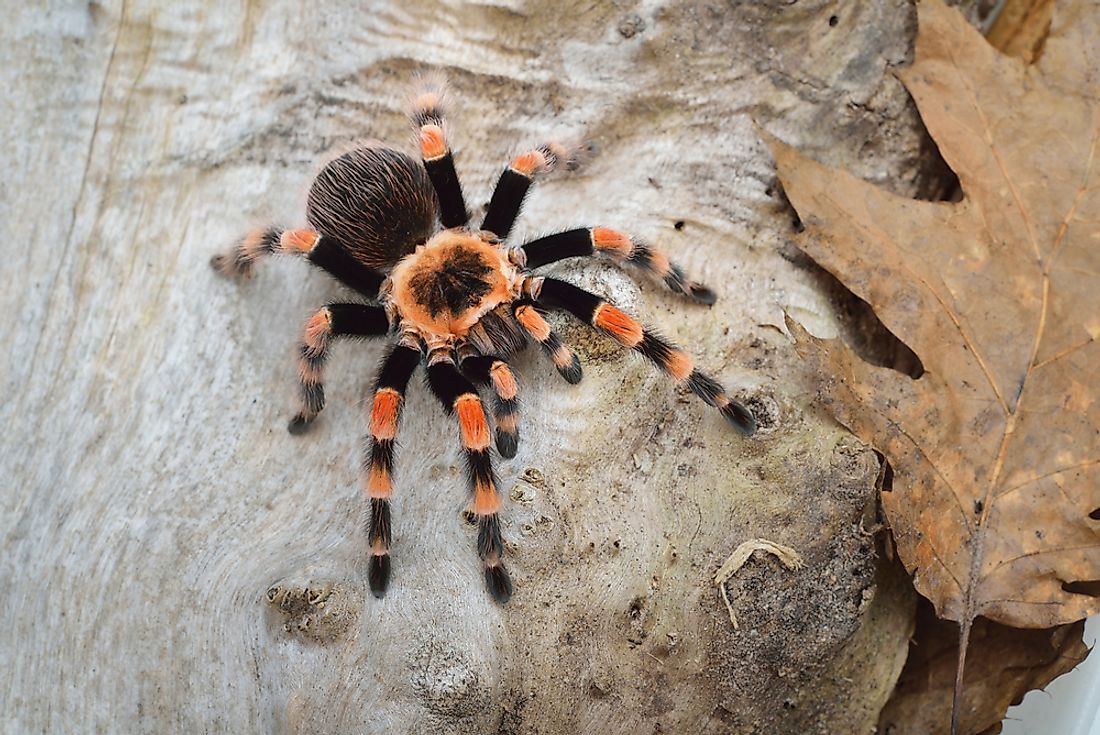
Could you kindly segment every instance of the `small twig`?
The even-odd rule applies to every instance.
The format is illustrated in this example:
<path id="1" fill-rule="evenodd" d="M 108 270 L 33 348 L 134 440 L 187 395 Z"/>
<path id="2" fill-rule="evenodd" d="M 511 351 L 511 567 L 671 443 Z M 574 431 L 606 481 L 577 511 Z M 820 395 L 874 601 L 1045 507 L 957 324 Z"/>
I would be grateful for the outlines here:
<path id="1" fill-rule="evenodd" d="M 775 556 L 788 570 L 796 570 L 802 567 L 802 559 L 794 549 L 765 539 L 757 538 L 741 543 L 722 565 L 715 575 L 714 582 L 719 589 L 722 598 L 727 608 L 731 623 L 736 631 L 739 628 L 733 608 L 725 588 L 725 584 L 748 560 L 754 551 L 763 550 Z"/>

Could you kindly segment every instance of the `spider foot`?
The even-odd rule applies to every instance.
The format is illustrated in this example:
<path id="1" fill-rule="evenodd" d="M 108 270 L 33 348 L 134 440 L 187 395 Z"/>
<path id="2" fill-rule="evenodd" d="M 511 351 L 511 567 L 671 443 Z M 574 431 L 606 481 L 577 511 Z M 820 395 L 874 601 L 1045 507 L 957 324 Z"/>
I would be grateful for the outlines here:
<path id="1" fill-rule="evenodd" d="M 730 400 L 728 404 L 719 409 L 722 413 L 739 432 L 747 436 L 753 434 L 757 428 L 757 423 L 751 411 L 744 405 L 736 401 Z"/>
<path id="2" fill-rule="evenodd" d="M 293 435 L 302 435 L 311 429 L 314 423 L 315 417 L 307 417 L 300 413 L 291 419 L 287 426 L 288 432 Z"/>
<path id="3" fill-rule="evenodd" d="M 578 358 L 571 350 L 567 355 L 554 355 L 555 366 L 562 377 L 570 384 L 577 384 L 582 380 L 583 374 L 582 368 Z"/>
<path id="4" fill-rule="evenodd" d="M 508 602 L 512 595 L 513 587 L 508 573 L 503 564 L 499 563 L 495 565 L 485 567 L 485 579 L 487 587 L 490 593 L 497 602 L 503 604 Z"/>
<path id="5" fill-rule="evenodd" d="M 369 574 L 369 583 L 371 591 L 374 597 L 380 599 L 384 597 L 389 581 L 391 569 L 390 554 L 371 555 Z"/>
<path id="6" fill-rule="evenodd" d="M 251 264 L 243 261 L 233 255 L 233 252 L 228 254 L 220 254 L 212 256 L 209 261 L 210 267 L 224 277 L 232 281 L 241 281 L 250 278 L 252 274 Z"/>
<path id="7" fill-rule="evenodd" d="M 518 444 L 518 432 L 506 432 L 498 430 L 496 434 L 496 444 L 498 451 L 503 458 L 509 459 L 514 458 L 517 452 Z"/>
<path id="8" fill-rule="evenodd" d="M 708 306 L 716 303 L 717 299 L 717 295 L 712 289 L 697 283 L 692 283 L 687 286 L 688 296 L 697 302 Z"/>

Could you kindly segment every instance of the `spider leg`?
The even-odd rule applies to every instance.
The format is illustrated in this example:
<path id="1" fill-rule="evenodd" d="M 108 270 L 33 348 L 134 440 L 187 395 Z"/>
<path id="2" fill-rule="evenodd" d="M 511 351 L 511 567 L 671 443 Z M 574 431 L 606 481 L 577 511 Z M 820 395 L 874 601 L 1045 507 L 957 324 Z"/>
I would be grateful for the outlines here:
<path id="1" fill-rule="evenodd" d="M 385 275 L 358 262 L 338 242 L 311 229 L 282 230 L 274 227 L 251 230 L 227 253 L 215 256 L 210 260 L 211 266 L 228 277 L 237 278 L 250 276 L 257 261 L 271 254 L 290 254 L 303 256 L 314 265 L 324 270 L 347 286 L 370 298 L 376 298 Z"/>
<path id="2" fill-rule="evenodd" d="M 626 234 L 606 228 L 593 227 L 569 230 L 533 240 L 521 246 L 526 267 L 532 269 L 568 258 L 597 255 L 607 256 L 619 263 L 629 263 L 661 279 L 670 290 L 707 305 L 715 303 L 717 296 L 711 289 L 688 278 L 682 268 L 671 260 L 663 251 L 643 243 Z"/>
<path id="3" fill-rule="evenodd" d="M 443 106 L 442 88 L 430 88 L 418 95 L 414 101 L 411 119 L 418 132 L 418 137 L 423 163 L 439 199 L 441 223 L 445 229 L 465 226 L 469 219 L 463 195 L 446 134 L 446 119 Z"/>
<path id="4" fill-rule="evenodd" d="M 457 370 L 450 355 L 440 351 L 433 352 L 429 360 L 428 375 L 430 387 L 449 415 L 457 415 L 462 445 L 466 456 L 472 494 L 471 510 L 477 520 L 478 532 L 477 550 L 484 569 L 485 582 L 493 597 L 500 603 L 508 602 L 512 593 L 512 584 L 502 561 L 503 549 L 499 521 L 499 511 L 503 503 L 497 488 L 489 450 L 490 434 L 485 412 L 474 385 Z"/>
<path id="5" fill-rule="evenodd" d="M 558 335 L 530 301 L 517 301 L 512 308 L 517 321 L 527 334 L 538 343 L 543 350 L 550 358 L 561 376 L 571 384 L 579 383 L 583 376 L 581 365 L 575 353 Z"/>
<path id="6" fill-rule="evenodd" d="M 520 211 L 527 192 L 535 177 L 541 173 L 550 171 L 560 162 L 568 158 L 568 151 L 558 144 L 547 144 L 522 153 L 512 160 L 508 167 L 501 173 L 490 201 L 486 215 L 480 229 L 489 232 L 502 241 L 507 238 Z"/>
<path id="7" fill-rule="evenodd" d="M 514 372 L 506 361 L 499 357 L 491 355 L 481 355 L 474 352 L 465 355 L 460 348 L 460 370 L 478 384 L 491 384 L 493 391 L 493 416 L 496 429 L 496 445 L 499 452 L 504 458 L 513 458 L 517 450 L 519 435 L 517 417 L 519 407 L 517 398 L 518 390 Z"/>
<path id="8" fill-rule="evenodd" d="M 598 296 L 563 281 L 547 277 L 543 281 L 537 295 L 537 303 L 569 311 L 578 319 L 609 335 L 622 345 L 637 351 L 679 382 L 684 383 L 707 404 L 719 409 L 735 428 L 743 434 L 750 435 L 757 429 L 755 419 L 747 407 L 729 398 L 724 389 L 718 382 L 696 369 L 692 358 L 678 347 L 645 328 L 632 317 Z"/>
<path id="9" fill-rule="evenodd" d="M 422 352 L 403 343 L 394 346 L 383 360 L 376 379 L 370 419 L 370 435 L 362 484 L 362 489 L 370 504 L 370 518 L 368 530 L 368 540 L 371 551 L 369 582 L 372 593 L 378 598 L 384 595 L 390 575 L 391 522 L 390 501 L 393 492 L 392 479 L 395 440 L 407 385 L 422 356 Z"/>
<path id="10" fill-rule="evenodd" d="M 333 339 L 348 337 L 359 338 L 385 335 L 390 327 L 384 308 L 352 303 L 330 303 L 316 312 L 306 323 L 298 352 L 298 367 L 300 386 L 300 409 L 287 426 L 291 434 L 303 434 L 324 407 L 325 399 L 323 384 L 323 371 Z"/>

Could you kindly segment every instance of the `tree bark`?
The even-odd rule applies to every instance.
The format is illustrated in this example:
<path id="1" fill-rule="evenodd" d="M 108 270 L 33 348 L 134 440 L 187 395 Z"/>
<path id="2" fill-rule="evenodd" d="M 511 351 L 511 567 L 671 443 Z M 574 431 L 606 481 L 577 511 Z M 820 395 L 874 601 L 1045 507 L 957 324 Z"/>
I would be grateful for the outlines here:
<path id="1" fill-rule="evenodd" d="M 282 0 L 234 5 L 116 1 L 11 9 L 0 54 L 3 83 L 3 311 L 2 524 L 0 653 L 9 664 L 0 693 L 6 732 L 453 732 L 457 733 L 870 732 L 905 659 L 914 596 L 862 527 L 873 523 L 877 459 L 814 407 L 812 386 L 780 326 L 786 309 L 818 335 L 843 331 L 823 276 L 783 245 L 793 225 L 758 128 L 906 195 L 934 193 L 944 173 L 905 93 L 889 72 L 907 61 L 915 14 L 902 0 L 782 2 L 386 2 L 319 7 Z M 498 607 L 483 590 L 471 530 L 462 520 L 464 478 L 453 426 L 418 384 L 410 390 L 397 458 L 392 592 L 381 602 L 368 595 L 357 470 L 364 431 L 362 396 L 384 347 L 379 342 L 337 346 L 328 377 L 329 408 L 308 437 L 284 431 L 293 406 L 293 348 L 305 317 L 340 290 L 300 262 L 271 262 L 239 289 L 214 275 L 206 262 L 252 224 L 302 222 L 305 188 L 327 154 L 358 139 L 380 139 L 413 151 L 402 109 L 417 72 L 440 71 L 451 81 L 453 138 L 470 205 L 478 211 L 508 156 L 552 136 L 592 141 L 592 159 L 580 170 L 536 185 L 513 239 L 590 223 L 625 229 L 662 246 L 721 296 L 714 308 L 692 305 L 603 263 L 571 262 L 553 272 L 617 300 L 687 348 L 760 416 L 759 435 L 742 440 L 716 414 L 604 339 L 558 319 L 586 366 L 584 383 L 570 387 L 531 349 L 519 359 L 524 404 L 519 455 L 497 465 L 505 494 L 504 533 L 517 594 Z M 758 554 L 725 585 L 740 626 L 735 631 L 712 576 L 739 543 L 758 536 L 795 548 L 806 562 L 797 572 Z"/>

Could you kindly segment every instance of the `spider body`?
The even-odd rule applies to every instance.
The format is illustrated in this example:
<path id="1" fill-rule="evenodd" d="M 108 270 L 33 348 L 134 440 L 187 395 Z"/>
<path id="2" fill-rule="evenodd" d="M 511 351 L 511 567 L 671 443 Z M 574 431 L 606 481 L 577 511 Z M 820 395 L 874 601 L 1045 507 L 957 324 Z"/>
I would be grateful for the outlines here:
<path id="1" fill-rule="evenodd" d="M 716 409 L 741 433 L 752 434 L 756 424 L 749 410 L 729 397 L 719 383 L 698 370 L 690 356 L 611 303 L 570 283 L 536 274 L 534 269 L 566 258 L 600 256 L 637 267 L 661 279 L 669 289 L 702 304 L 713 304 L 716 294 L 692 280 L 662 252 L 622 232 L 602 227 L 579 227 L 510 247 L 504 245 L 534 178 L 566 161 L 566 151 L 555 145 L 540 146 L 517 156 L 501 174 L 480 228 L 472 228 L 446 136 L 441 94 L 432 90 L 417 98 L 411 118 L 419 136 L 421 162 L 383 145 L 350 150 L 327 164 L 314 180 L 307 202 L 308 228 L 285 230 L 269 227 L 246 234 L 227 254 L 215 257 L 211 264 L 228 277 L 248 276 L 260 258 L 276 253 L 301 255 L 358 293 L 368 303 L 327 303 L 306 322 L 298 352 L 300 407 L 288 427 L 293 434 L 306 430 L 324 407 L 323 373 L 330 346 L 335 339 L 391 336 L 395 341 L 379 367 L 374 386 L 361 487 L 369 506 L 370 589 L 380 598 L 389 584 L 392 534 L 391 503 L 395 487 L 395 450 L 405 392 L 413 373 L 423 364 L 429 387 L 455 422 L 468 469 L 471 512 L 478 524 L 477 548 L 489 592 L 500 602 L 509 600 L 513 588 L 504 564 L 499 515 L 502 505 L 494 474 L 491 445 L 506 459 L 516 455 L 519 437 L 519 384 L 507 359 L 530 342 L 537 343 L 566 381 L 577 384 L 583 376 L 578 358 L 542 317 L 546 309 L 562 310 L 640 354 Z M 492 429 L 477 385 L 491 398 Z"/>

